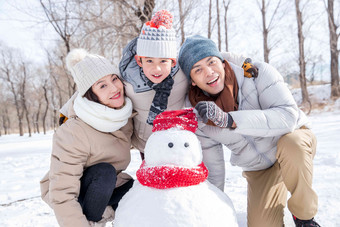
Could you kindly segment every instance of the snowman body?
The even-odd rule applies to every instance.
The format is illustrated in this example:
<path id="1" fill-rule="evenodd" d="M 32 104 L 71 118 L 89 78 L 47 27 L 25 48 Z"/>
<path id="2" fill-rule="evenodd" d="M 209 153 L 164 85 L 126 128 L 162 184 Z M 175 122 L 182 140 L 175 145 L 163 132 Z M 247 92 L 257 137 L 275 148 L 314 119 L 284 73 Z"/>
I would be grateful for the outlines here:
<path id="1" fill-rule="evenodd" d="M 149 182 L 147 178 L 145 181 L 139 179 L 135 181 L 133 186 L 121 200 L 116 211 L 115 223 L 115 227 L 214 227 L 225 226 L 234 227 L 238 226 L 235 211 L 232 202 L 228 196 L 206 180 L 196 184 L 177 187 L 169 187 L 167 184 L 167 177 L 155 174 L 158 178 L 153 180 L 157 185 L 149 186 L 145 186 L 145 182 Z M 171 168 L 179 167 L 181 169 L 196 170 L 198 165 L 202 163 L 202 152 L 199 140 L 193 132 L 176 128 L 172 128 L 167 130 L 154 132 L 148 140 L 145 149 L 145 167 L 152 169 L 149 176 L 153 177 L 152 168 L 165 166 Z"/>

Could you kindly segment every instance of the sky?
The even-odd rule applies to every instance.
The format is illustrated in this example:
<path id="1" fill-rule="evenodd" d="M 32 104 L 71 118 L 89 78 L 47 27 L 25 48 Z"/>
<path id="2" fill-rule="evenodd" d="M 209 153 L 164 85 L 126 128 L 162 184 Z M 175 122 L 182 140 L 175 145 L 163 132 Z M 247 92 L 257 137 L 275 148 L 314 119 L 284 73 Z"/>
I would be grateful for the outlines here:
<path id="1" fill-rule="evenodd" d="M 54 216 L 52 209 L 41 200 L 40 195 L 39 181 L 45 174 L 48 171 L 50 159 L 53 132 L 48 132 L 48 135 L 34 134 L 31 139 L 26 135 L 20 138 L 17 134 L 2 136 L 0 138 L 0 182 L 0 226 L 13 227 L 57 227 L 58 225 Z M 314 110 L 309 117 L 312 124 L 312 130 L 315 134 L 318 140 L 317 151 L 314 161 L 314 176 L 313 187 L 319 197 L 319 210 L 315 218 L 321 226 L 332 227 L 336 227 L 340 226 L 340 220 L 339 213 L 337 208 L 340 207 L 340 155 L 339 148 L 340 126 L 340 98 L 339 100 L 327 106 L 321 110 Z M 225 192 L 231 199 L 235 208 L 239 225 L 241 227 L 246 227 L 247 185 L 246 181 L 242 176 L 242 171 L 239 167 L 231 166 L 229 161 L 230 151 L 225 149 L 226 174 L 225 185 Z M 132 160 L 126 172 L 135 178 L 135 174 L 141 162 L 138 150 L 131 150 Z M 310 93 L 314 94 L 315 98 L 320 97 L 320 103 L 325 98 L 329 97 L 329 87 L 325 86 L 317 86 L 310 88 Z M 286 227 L 294 227 L 290 212 L 285 208 L 285 221 Z"/>
<path id="2" fill-rule="evenodd" d="M 32 61 L 39 63 L 44 61 L 44 48 L 50 46 L 53 42 L 54 31 L 46 24 L 39 24 L 34 21 L 37 18 L 34 16 L 38 15 L 37 10 L 39 7 L 37 0 L 0 0 L 0 41 L 3 42 L 10 47 L 19 49 L 24 52 L 25 56 Z"/>

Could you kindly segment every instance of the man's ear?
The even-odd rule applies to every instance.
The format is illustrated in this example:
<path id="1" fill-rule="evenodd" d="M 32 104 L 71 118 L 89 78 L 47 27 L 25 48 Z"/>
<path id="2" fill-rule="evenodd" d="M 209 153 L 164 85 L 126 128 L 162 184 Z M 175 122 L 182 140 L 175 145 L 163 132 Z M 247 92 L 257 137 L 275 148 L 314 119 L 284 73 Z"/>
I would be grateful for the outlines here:
<path id="1" fill-rule="evenodd" d="M 176 59 L 170 59 L 172 60 L 172 64 L 171 67 L 175 67 L 177 62 L 176 63 Z"/>
<path id="2" fill-rule="evenodd" d="M 141 68 L 142 66 L 142 64 L 141 57 L 137 55 L 135 55 L 135 59 L 137 63 Z"/>
<path id="3" fill-rule="evenodd" d="M 192 86 L 197 86 L 195 82 L 192 80 L 191 81 Z"/>

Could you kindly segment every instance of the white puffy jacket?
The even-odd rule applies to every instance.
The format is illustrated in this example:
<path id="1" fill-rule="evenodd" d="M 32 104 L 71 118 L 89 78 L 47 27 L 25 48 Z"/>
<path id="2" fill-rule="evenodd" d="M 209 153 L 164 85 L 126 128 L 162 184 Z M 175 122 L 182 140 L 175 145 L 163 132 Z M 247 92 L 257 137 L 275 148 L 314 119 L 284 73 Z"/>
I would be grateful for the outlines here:
<path id="1" fill-rule="evenodd" d="M 310 127 L 306 116 L 298 107 L 291 93 L 285 84 L 282 77 L 278 71 L 267 63 L 253 63 L 259 69 L 257 78 L 250 78 L 244 77 L 244 73 L 242 68 L 230 63 L 235 73 L 239 88 L 238 97 L 239 109 L 228 113 L 233 117 L 237 127 L 235 130 L 206 125 L 200 121 L 197 134 L 200 139 L 205 157 L 204 158 L 210 171 L 212 183 L 223 190 L 224 178 L 224 166 L 222 144 L 231 150 L 231 156 L 230 160 L 231 164 L 241 167 L 246 171 L 253 171 L 265 169 L 273 165 L 276 160 L 277 141 L 283 135 L 303 126 Z"/>

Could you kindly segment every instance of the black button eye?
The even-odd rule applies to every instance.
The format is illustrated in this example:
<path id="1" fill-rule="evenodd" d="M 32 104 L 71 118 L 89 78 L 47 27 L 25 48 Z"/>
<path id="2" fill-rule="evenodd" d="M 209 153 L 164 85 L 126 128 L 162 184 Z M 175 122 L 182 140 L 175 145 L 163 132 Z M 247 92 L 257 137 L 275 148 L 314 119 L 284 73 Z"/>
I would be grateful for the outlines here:
<path id="1" fill-rule="evenodd" d="M 189 147 L 189 143 L 185 142 L 184 146 L 187 147 Z"/>
<path id="2" fill-rule="evenodd" d="M 169 145 L 168 146 L 171 148 L 175 145 L 171 142 L 167 144 Z"/>

